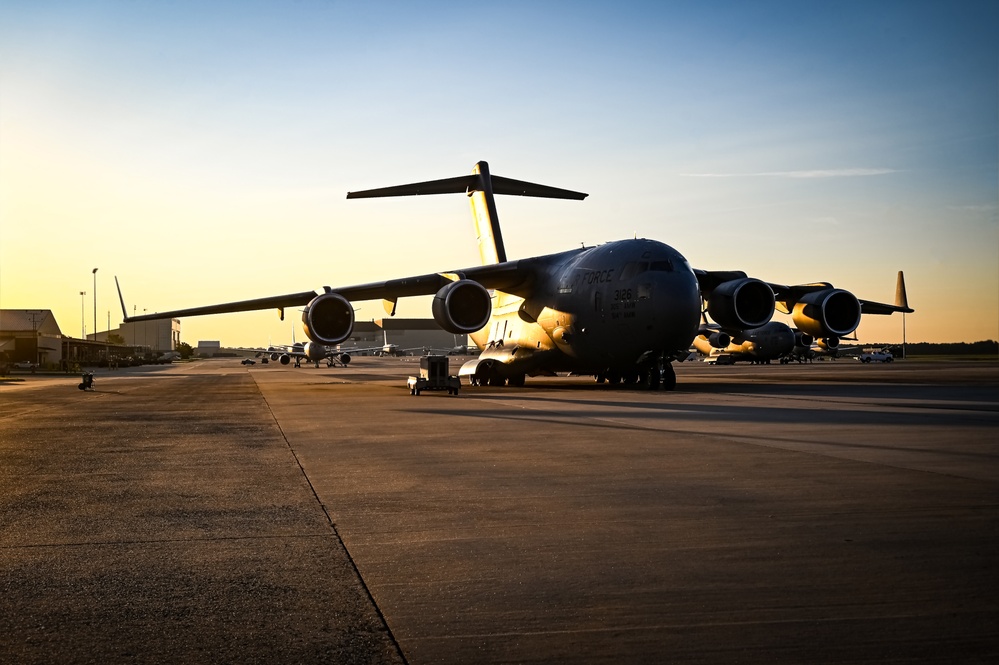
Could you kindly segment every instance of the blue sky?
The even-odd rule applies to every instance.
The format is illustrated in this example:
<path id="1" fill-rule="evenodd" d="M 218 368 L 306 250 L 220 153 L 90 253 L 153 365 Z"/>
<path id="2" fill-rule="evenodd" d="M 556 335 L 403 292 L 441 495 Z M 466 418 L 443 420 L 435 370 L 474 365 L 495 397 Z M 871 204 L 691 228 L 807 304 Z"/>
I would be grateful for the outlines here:
<path id="1" fill-rule="evenodd" d="M 346 202 L 346 191 L 463 174 L 483 158 L 496 174 L 586 191 L 585 203 L 502 198 L 498 204 L 510 256 L 519 257 L 638 235 L 666 241 L 701 269 L 740 269 L 773 282 L 796 283 L 826 280 L 871 299 L 891 300 L 896 270 L 905 270 L 914 314 L 907 319 L 909 340 L 956 341 L 999 337 L 999 206 L 997 202 L 998 12 L 995 2 L 488 3 L 184 2 L 0 3 L 0 307 L 53 309 L 65 331 L 79 331 L 80 290 L 91 291 L 91 268 L 99 265 L 98 309 L 119 320 L 111 275 L 120 275 L 130 307 L 153 311 L 382 279 L 473 265 L 478 258 L 463 196 Z M 268 312 L 184 320 L 183 340 L 220 339 L 227 344 L 257 344 L 290 338 L 290 325 Z M 879 317 L 862 323 L 861 338 L 886 341 L 901 338 L 900 320 Z M 427 316 L 425 301 L 403 304 L 401 315 Z M 362 304 L 358 319 L 382 317 L 378 304 Z"/>

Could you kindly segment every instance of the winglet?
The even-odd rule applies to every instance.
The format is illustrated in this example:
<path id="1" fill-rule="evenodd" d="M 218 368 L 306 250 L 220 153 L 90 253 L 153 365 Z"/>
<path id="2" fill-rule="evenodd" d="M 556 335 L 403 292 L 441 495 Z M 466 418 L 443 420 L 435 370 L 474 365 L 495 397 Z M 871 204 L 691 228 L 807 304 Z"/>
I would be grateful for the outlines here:
<path id="1" fill-rule="evenodd" d="M 907 296 L 904 279 L 903 271 L 898 271 L 895 300 L 895 306 L 908 310 L 910 309 L 907 301 Z"/>
<path id="2" fill-rule="evenodd" d="M 129 318 L 127 315 L 127 311 L 122 294 L 118 280 L 116 275 L 115 280 L 116 286 L 118 293 L 123 315 L 123 322 L 129 322 Z"/>

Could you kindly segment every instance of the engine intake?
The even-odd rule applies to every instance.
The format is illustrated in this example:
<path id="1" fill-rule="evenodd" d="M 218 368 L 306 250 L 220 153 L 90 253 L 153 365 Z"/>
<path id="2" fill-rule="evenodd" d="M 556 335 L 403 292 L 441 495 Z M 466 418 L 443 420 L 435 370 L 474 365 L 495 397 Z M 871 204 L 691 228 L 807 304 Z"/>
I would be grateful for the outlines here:
<path id="1" fill-rule="evenodd" d="M 724 328 L 742 330 L 761 327 L 771 320 L 775 309 L 774 293 L 766 283 L 758 279 L 748 277 L 724 282 L 714 289 L 708 299 L 708 311 L 711 317 Z"/>
<path id="2" fill-rule="evenodd" d="M 838 337 L 826 337 L 828 338 L 823 338 L 818 341 L 818 346 L 825 350 L 835 350 L 840 346 L 840 341 Z"/>
<path id="3" fill-rule="evenodd" d="M 346 340 L 351 334 L 354 323 L 354 311 L 349 301 L 341 295 L 334 293 L 324 293 L 311 300 L 304 310 L 302 318 L 306 335 L 314 342 L 325 345 L 334 345 Z"/>
<path id="4" fill-rule="evenodd" d="M 712 348 L 722 349 L 728 347 L 731 343 L 731 336 L 727 333 L 702 327 L 699 331 L 699 334 L 703 336 Z"/>
<path id="5" fill-rule="evenodd" d="M 491 299 L 487 290 L 477 282 L 470 280 L 461 280 L 450 283 L 437 292 L 432 303 L 432 316 L 440 327 L 453 334 L 468 334 L 484 328 L 488 324 L 491 313 Z"/>
<path id="6" fill-rule="evenodd" d="M 841 337 L 849 335 L 859 326 L 861 318 L 861 309 L 859 301 L 852 293 L 841 289 L 830 288 L 806 294 L 793 307 L 792 318 L 798 329 L 817 338 Z"/>

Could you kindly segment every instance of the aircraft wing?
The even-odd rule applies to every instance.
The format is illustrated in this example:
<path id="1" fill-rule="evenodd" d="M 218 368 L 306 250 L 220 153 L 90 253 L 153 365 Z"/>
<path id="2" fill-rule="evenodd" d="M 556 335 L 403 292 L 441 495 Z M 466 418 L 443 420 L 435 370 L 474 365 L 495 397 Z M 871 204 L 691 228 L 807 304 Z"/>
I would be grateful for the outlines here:
<path id="1" fill-rule="evenodd" d="M 784 313 L 789 313 L 797 301 L 809 293 L 833 288 L 831 283 L 818 283 L 790 286 L 768 283 L 775 294 L 775 299 L 781 306 L 777 308 Z M 901 304 L 888 304 L 857 298 L 861 308 L 861 314 L 888 315 L 895 313 L 911 313 L 915 311 L 905 303 Z"/>
<path id="2" fill-rule="evenodd" d="M 907 306 L 894 305 L 859 299 L 862 314 L 872 314 L 889 315 L 895 313 L 914 313 L 913 309 Z"/>
<path id="3" fill-rule="evenodd" d="M 796 285 L 788 285 L 766 282 L 773 292 L 778 311 L 788 315 L 799 300 L 810 293 L 834 288 L 832 284 L 825 282 Z M 908 306 L 902 274 L 899 272 L 896 296 L 896 304 L 889 304 L 857 298 L 861 308 L 861 314 L 889 315 L 895 313 L 911 313 L 915 311 Z M 694 269 L 703 298 L 723 282 L 748 278 L 744 271 L 710 271 Z"/>
<path id="4" fill-rule="evenodd" d="M 304 306 L 317 295 L 314 291 L 306 292 L 212 305 L 134 316 L 128 316 L 123 307 L 124 322 L 134 322 L 172 318 L 271 309 L 277 309 L 282 310 L 288 307 Z"/>
<path id="5" fill-rule="evenodd" d="M 539 275 L 544 274 L 546 268 L 583 250 L 572 250 L 567 252 L 437 273 L 433 273 L 379 282 L 337 287 L 322 287 L 325 291 L 339 294 L 350 301 L 358 301 L 382 299 L 393 301 L 402 297 L 433 295 L 449 283 L 457 279 L 472 279 L 487 289 L 495 289 L 525 298 L 531 295 Z M 131 322 L 270 309 L 282 310 L 293 307 L 303 307 L 319 294 L 316 290 L 298 293 L 181 309 L 134 316 L 129 316 L 122 301 L 124 321 Z"/>

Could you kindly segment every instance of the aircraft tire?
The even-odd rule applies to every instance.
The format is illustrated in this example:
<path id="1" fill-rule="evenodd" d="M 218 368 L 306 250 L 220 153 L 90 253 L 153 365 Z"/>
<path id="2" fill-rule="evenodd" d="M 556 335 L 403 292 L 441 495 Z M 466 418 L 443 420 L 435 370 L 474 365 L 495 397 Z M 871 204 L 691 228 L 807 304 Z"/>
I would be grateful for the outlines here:
<path id="1" fill-rule="evenodd" d="M 663 364 L 662 385 L 662 389 L 669 391 L 675 390 L 677 381 L 675 371 L 671 363 L 668 362 Z"/>
<path id="2" fill-rule="evenodd" d="M 660 390 L 662 383 L 662 377 L 661 372 L 654 368 L 648 374 L 645 383 L 646 388 L 651 391 L 656 391 Z"/>

